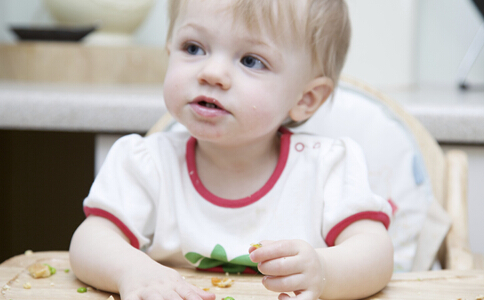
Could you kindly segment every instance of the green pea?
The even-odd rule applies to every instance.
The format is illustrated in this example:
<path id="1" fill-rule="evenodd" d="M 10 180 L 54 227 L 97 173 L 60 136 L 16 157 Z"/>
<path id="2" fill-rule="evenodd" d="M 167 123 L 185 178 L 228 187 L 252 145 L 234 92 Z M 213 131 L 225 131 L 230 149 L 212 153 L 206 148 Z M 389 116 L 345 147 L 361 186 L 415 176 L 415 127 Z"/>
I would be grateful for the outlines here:
<path id="1" fill-rule="evenodd" d="M 230 297 L 224 297 L 223 300 L 236 300 L 234 298 L 229 296 Z"/>
<path id="2" fill-rule="evenodd" d="M 65 269 L 64 271 L 65 273 L 69 273 L 70 270 L 69 269 Z"/>
<path id="3" fill-rule="evenodd" d="M 49 270 L 51 275 L 54 275 L 56 273 L 56 269 L 48 264 L 43 264 L 47 266 L 48 266 Z"/>
<path id="4" fill-rule="evenodd" d="M 85 287 L 81 287 L 77 289 L 77 292 L 80 293 L 86 293 L 87 292 L 87 288 Z"/>

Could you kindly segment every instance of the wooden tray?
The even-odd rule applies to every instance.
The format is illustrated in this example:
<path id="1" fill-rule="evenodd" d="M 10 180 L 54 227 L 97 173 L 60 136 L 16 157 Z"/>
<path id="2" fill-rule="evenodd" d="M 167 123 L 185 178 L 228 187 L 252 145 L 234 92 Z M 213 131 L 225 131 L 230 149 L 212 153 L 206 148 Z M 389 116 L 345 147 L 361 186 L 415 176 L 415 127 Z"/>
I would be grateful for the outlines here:
<path id="1" fill-rule="evenodd" d="M 63 271 L 70 268 L 68 252 L 39 252 L 28 256 L 22 255 L 11 258 L 0 265 L 0 281 L 1 287 L 8 285 L 9 289 L 2 289 L 2 299 L 22 300 L 33 299 L 96 299 L 105 300 L 112 294 L 99 291 L 94 289 L 82 294 L 77 292 L 77 288 L 86 286 L 75 277 L 72 271 L 67 272 Z M 423 272 L 394 274 L 392 280 L 383 291 L 366 299 L 381 300 L 388 299 L 411 300 L 447 299 L 452 300 L 462 299 L 474 300 L 484 296 L 484 270 L 456 271 L 444 271 Z M 209 287 L 211 292 L 216 293 L 216 299 L 220 300 L 227 296 L 231 296 L 236 300 L 277 300 L 278 293 L 267 291 L 261 284 L 261 275 L 228 275 L 235 281 L 231 288 L 216 288 L 211 285 L 211 276 L 221 277 L 225 275 L 218 273 L 198 272 L 194 270 L 178 269 L 188 282 L 200 287 Z M 56 268 L 58 272 L 49 278 L 41 279 L 33 279 L 28 272 L 27 267 L 36 262 L 47 263 Z M 32 289 L 23 289 L 24 282 L 31 282 Z M 119 295 L 113 295 L 115 299 L 119 299 Z"/>

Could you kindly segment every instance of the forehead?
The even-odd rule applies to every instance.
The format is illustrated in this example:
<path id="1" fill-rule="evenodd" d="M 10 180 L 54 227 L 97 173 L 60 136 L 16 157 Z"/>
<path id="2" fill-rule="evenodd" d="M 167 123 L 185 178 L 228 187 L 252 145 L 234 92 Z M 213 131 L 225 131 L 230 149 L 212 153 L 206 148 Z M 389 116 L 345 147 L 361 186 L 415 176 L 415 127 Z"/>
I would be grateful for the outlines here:
<path id="1" fill-rule="evenodd" d="M 300 45 L 304 40 L 305 25 L 306 23 L 304 11 L 306 7 L 307 0 L 174 0 L 178 9 L 171 11 L 177 16 L 171 15 L 172 20 L 180 21 L 182 19 L 186 20 L 194 16 L 210 18 L 217 15 L 226 18 L 231 22 L 224 27 L 232 30 L 239 29 L 245 29 L 252 35 L 265 36 L 274 40 L 279 43 L 287 43 L 288 40 L 293 41 Z"/>

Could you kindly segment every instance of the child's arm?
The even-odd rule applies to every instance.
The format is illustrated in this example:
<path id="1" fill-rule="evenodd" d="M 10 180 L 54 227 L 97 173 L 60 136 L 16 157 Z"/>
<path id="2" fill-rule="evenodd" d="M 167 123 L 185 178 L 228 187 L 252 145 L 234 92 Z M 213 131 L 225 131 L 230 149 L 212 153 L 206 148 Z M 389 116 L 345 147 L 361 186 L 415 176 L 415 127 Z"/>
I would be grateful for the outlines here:
<path id="1" fill-rule="evenodd" d="M 283 293 L 294 291 L 299 299 L 357 299 L 367 297 L 381 290 L 390 281 L 393 270 L 393 246 L 387 231 L 381 223 L 368 220 L 364 220 L 353 223 L 340 233 L 333 248 L 314 249 L 304 241 L 296 240 L 290 240 L 271 242 L 262 242 L 262 247 L 258 249 L 250 248 L 250 258 L 255 262 L 259 262 L 259 270 L 267 276 L 263 278 L 263 283 L 267 289 Z M 282 293 L 280 299 L 289 297 Z"/>
<path id="2" fill-rule="evenodd" d="M 125 235 L 112 223 L 108 220 L 100 217 L 90 216 L 82 223 L 73 235 L 70 248 L 70 261 L 73 271 L 80 280 L 96 288 L 121 294 L 122 299 L 132 300 L 151 299 L 169 299 L 214 300 L 216 295 L 204 291 L 186 282 L 179 273 L 156 262 L 147 255 L 131 246 Z"/>

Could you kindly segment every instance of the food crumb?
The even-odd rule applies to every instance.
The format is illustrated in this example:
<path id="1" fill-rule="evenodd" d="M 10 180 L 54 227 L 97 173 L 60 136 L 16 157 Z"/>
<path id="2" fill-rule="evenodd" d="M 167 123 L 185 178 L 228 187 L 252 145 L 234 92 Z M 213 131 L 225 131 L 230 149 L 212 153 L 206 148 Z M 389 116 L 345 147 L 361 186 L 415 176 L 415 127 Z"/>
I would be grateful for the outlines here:
<path id="1" fill-rule="evenodd" d="M 212 285 L 222 288 L 226 288 L 232 286 L 234 280 L 227 278 L 221 279 L 217 277 L 212 277 L 211 281 L 212 283 Z"/>
<path id="2" fill-rule="evenodd" d="M 476 300 L 484 300 L 484 295 L 480 295 L 476 297 Z"/>
<path id="3" fill-rule="evenodd" d="M 51 281 L 50 286 L 54 286 L 55 285 L 53 281 L 52 283 Z"/>
<path id="4" fill-rule="evenodd" d="M 10 288 L 10 286 L 8 285 L 6 285 L 1 288 L 4 290 L 9 290 Z"/>
<path id="5" fill-rule="evenodd" d="M 249 245 L 251 245 L 251 246 L 257 249 L 263 246 L 262 245 L 261 243 L 253 243 Z"/>
<path id="6" fill-rule="evenodd" d="M 32 277 L 37 278 L 46 278 L 51 276 L 52 275 L 52 271 L 49 267 L 49 266 L 44 264 L 38 263 L 31 265 L 28 269 L 28 270 Z"/>
<path id="7" fill-rule="evenodd" d="M 31 287 L 32 287 L 30 282 L 27 282 L 23 284 L 23 288 L 26 289 L 31 289 Z"/>
<path id="8" fill-rule="evenodd" d="M 28 256 L 33 254 L 33 251 L 31 250 L 26 250 L 24 253 L 24 255 Z"/>
<path id="9" fill-rule="evenodd" d="M 114 298 L 111 294 L 110 297 L 106 300 L 114 300 Z"/>
<path id="10" fill-rule="evenodd" d="M 52 275 L 56 274 L 56 270 L 57 272 L 56 268 L 53 267 L 48 264 L 43 264 L 49 268 L 50 275 L 51 274 Z"/>

